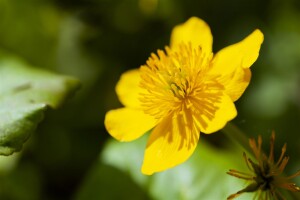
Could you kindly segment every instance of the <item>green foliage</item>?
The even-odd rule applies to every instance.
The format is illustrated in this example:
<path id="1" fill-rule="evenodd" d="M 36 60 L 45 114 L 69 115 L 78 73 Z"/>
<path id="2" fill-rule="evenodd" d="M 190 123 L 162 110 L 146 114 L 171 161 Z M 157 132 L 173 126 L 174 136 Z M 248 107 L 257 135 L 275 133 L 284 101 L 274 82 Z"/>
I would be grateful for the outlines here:
<path id="1" fill-rule="evenodd" d="M 243 169 L 245 167 L 242 155 L 242 150 L 233 146 L 229 149 L 218 150 L 213 147 L 203 140 L 201 140 L 196 150 L 191 158 L 183 164 L 167 171 L 148 176 L 141 174 L 140 170 L 143 157 L 143 153 L 148 136 L 148 134 L 142 138 L 130 143 L 121 143 L 114 140 L 110 140 L 105 147 L 100 159 L 105 164 L 118 169 L 124 173 L 129 174 L 132 179 L 137 184 L 145 191 L 149 194 L 152 199 L 163 200 L 182 200 L 186 199 L 190 200 L 205 199 L 222 199 L 239 190 L 244 183 L 234 178 L 227 175 L 226 171 L 231 168 Z M 94 193 L 93 200 L 100 197 L 102 190 Z M 89 177 L 93 177 L 88 182 L 92 182 L 96 176 L 90 174 Z M 125 199 L 130 198 L 135 196 L 135 194 L 130 194 L 132 195 L 124 198 Z M 127 187 L 124 183 L 124 185 L 118 184 L 118 187 Z M 116 182 L 114 178 L 113 178 L 107 182 Z M 113 174 L 108 174 L 104 175 L 114 177 Z"/>
<path id="2" fill-rule="evenodd" d="M 78 88 L 79 82 L 75 79 L 68 77 L 54 74 L 38 69 L 33 68 L 20 59 L 5 54 L 1 54 L 0 59 L 0 78 L 1 82 L 0 87 L 0 155 L 9 155 L 21 149 L 23 144 L 35 129 L 37 125 L 42 119 L 45 111 L 48 106 L 54 108 L 56 108 L 64 102 L 64 100 Z"/>
<path id="3" fill-rule="evenodd" d="M 83 184 L 80 189 L 75 199 L 76 200 L 85 200 L 114 199 L 129 199 L 134 200 L 149 199 L 146 193 L 142 191 L 140 187 L 126 174 L 119 170 L 113 167 L 101 164 L 102 163 L 97 163 L 91 170 Z"/>
<path id="4" fill-rule="evenodd" d="M 26 163 L 28 164 L 23 164 L 19 165 L 13 170 L 6 174 L 6 176 L 0 177 L 0 199 L 7 200 L 38 200 L 41 198 L 39 198 L 41 191 L 41 180 L 42 180 L 41 176 L 38 171 L 37 171 L 35 166 L 30 163 Z M 10 158 L 8 157 L 3 157 L 6 158 Z"/>

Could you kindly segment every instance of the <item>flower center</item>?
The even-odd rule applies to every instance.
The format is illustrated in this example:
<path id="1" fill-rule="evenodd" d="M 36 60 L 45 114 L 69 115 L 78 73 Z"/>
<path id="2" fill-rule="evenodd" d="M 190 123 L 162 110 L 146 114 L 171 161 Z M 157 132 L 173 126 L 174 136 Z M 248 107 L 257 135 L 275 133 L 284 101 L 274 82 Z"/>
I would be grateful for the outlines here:
<path id="1" fill-rule="evenodd" d="M 141 66 L 141 76 L 142 80 L 140 86 L 144 89 L 145 92 L 141 94 L 140 100 L 145 112 L 158 118 L 160 118 L 171 112 L 179 112 L 184 109 L 188 109 L 192 106 L 194 99 L 199 97 L 199 93 L 205 91 L 208 86 L 211 87 L 212 83 L 205 75 L 208 69 L 211 57 L 203 55 L 201 48 L 195 49 L 192 48 L 191 44 L 183 44 L 174 50 L 166 47 L 166 51 L 158 50 L 157 55 L 152 53 L 150 58 L 147 60 L 146 65 Z"/>

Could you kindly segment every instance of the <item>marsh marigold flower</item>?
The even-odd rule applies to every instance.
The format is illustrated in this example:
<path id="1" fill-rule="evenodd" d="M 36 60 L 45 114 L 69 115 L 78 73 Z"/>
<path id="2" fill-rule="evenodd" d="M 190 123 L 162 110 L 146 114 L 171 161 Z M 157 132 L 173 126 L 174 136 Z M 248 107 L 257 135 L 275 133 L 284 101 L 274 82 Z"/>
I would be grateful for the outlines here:
<path id="1" fill-rule="evenodd" d="M 125 107 L 109 111 L 105 118 L 105 126 L 109 133 L 119 141 L 131 141 L 138 138 L 151 129 L 151 134 L 147 144 L 142 168 L 142 172 L 149 175 L 155 172 L 161 171 L 177 165 L 188 159 L 195 149 L 201 132 L 209 134 L 222 129 L 228 121 L 232 120 L 237 114 L 234 103 L 242 94 L 248 85 L 251 77 L 250 67 L 257 59 L 263 38 L 263 34 L 258 30 L 256 30 L 240 42 L 223 49 L 214 56 L 212 52 L 212 36 L 209 26 L 199 18 L 193 17 L 184 23 L 175 27 L 172 31 L 170 45 L 163 50 L 158 50 L 156 54 L 152 53 L 146 64 L 137 69 L 126 72 L 122 75 L 116 87 L 117 94 L 121 102 Z"/>
<path id="2" fill-rule="evenodd" d="M 279 189 L 285 189 L 294 192 L 300 192 L 300 188 L 293 183 L 289 181 L 291 179 L 295 177 L 300 175 L 300 171 L 299 171 L 293 175 L 287 177 L 282 174 L 288 162 L 289 157 L 285 156 L 286 148 L 286 144 L 282 147 L 282 151 L 280 156 L 277 162 L 274 161 L 274 148 L 275 134 L 273 131 L 270 141 L 270 152 L 268 157 L 263 152 L 261 147 L 262 145 L 262 139 L 259 135 L 257 143 L 254 139 L 250 139 L 249 142 L 251 148 L 257 161 L 255 162 L 251 159 L 247 157 L 245 153 L 243 155 L 248 168 L 250 171 L 250 173 L 246 173 L 235 170 L 229 170 L 228 174 L 251 182 L 246 188 L 241 190 L 234 194 L 231 195 L 226 199 L 231 200 L 237 197 L 246 192 L 257 192 L 253 199 L 264 200 L 282 200 L 287 199 L 280 193 Z"/>

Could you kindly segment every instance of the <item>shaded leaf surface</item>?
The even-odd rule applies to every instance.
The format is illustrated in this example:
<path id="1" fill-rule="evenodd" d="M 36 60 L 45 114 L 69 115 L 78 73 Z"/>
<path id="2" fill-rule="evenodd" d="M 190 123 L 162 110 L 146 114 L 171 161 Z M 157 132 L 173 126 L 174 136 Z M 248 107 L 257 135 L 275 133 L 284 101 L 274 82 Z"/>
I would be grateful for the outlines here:
<path id="1" fill-rule="evenodd" d="M 101 199 L 114 200 L 121 199 L 142 200 L 147 200 L 149 199 L 146 194 L 130 177 L 118 169 L 110 166 L 104 165 L 99 162 L 91 170 L 75 198 L 75 200 L 97 200 Z"/>
<path id="2" fill-rule="evenodd" d="M 37 125 L 42 119 L 45 111 L 48 106 L 54 108 L 56 108 L 62 104 L 64 100 L 78 88 L 79 84 L 78 80 L 65 76 L 53 74 L 39 69 L 33 68 L 19 58 L 1 54 L 0 57 L 0 155 L 9 155 L 16 151 L 20 150 L 23 144 L 28 138 L 33 130 L 34 131 Z"/>

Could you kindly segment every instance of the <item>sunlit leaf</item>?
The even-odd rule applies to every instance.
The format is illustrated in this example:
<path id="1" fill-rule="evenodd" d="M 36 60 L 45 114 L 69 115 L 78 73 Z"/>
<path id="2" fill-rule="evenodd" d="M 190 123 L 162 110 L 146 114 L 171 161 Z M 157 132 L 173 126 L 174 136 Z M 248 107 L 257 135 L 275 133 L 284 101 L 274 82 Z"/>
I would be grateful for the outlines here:
<path id="1" fill-rule="evenodd" d="M 20 150 L 23 144 L 28 138 L 33 130 L 34 131 L 37 125 L 42 119 L 45 111 L 47 107 L 56 108 L 62 104 L 66 98 L 78 88 L 79 84 L 78 80 L 66 76 L 56 75 L 30 66 L 18 58 L 2 54 L 0 57 L 0 155 L 9 155 L 16 151 Z"/>
<path id="2" fill-rule="evenodd" d="M 140 169 L 143 156 L 143 150 L 146 144 L 147 136 L 141 139 L 128 143 L 122 143 L 112 140 L 110 141 L 104 149 L 101 159 L 105 164 L 115 167 L 127 174 L 131 176 L 133 180 L 141 186 L 153 199 L 162 200 L 166 200 L 187 199 L 191 200 L 206 199 L 224 199 L 231 194 L 245 187 L 245 183 L 226 174 L 229 169 L 242 169 L 245 167 L 242 155 L 242 150 L 235 147 L 231 149 L 218 149 L 207 144 L 204 140 L 200 140 L 200 143 L 193 155 L 188 161 L 176 167 L 160 173 L 155 174 L 151 176 L 145 176 L 141 174 Z M 253 194 L 246 195 L 242 196 L 244 200 L 251 199 Z"/>

